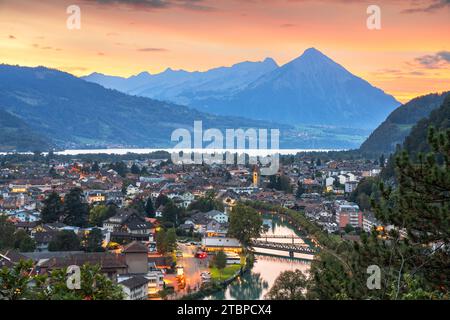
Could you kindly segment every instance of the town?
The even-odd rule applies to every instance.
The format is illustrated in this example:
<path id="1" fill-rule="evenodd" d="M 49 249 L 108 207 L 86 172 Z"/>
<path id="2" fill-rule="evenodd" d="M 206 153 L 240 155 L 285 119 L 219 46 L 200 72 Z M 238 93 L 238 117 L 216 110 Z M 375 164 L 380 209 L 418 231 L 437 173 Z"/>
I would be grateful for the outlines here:
<path id="1" fill-rule="evenodd" d="M 250 263 L 242 248 L 243 243 L 229 230 L 233 212 L 238 212 L 240 204 L 252 205 L 259 215 L 269 214 L 274 210 L 257 207 L 259 202 L 270 208 L 280 208 L 303 213 L 308 220 L 327 234 L 352 241 L 358 241 L 361 234 L 385 227 L 373 217 L 366 194 L 357 192 L 357 187 L 377 177 L 385 163 L 384 156 L 378 160 L 332 160 L 325 154 L 316 157 L 307 153 L 281 157 L 279 173 L 271 176 L 262 176 L 257 165 L 230 165 L 220 164 L 184 165 L 173 164 L 167 152 L 147 155 L 105 156 L 99 155 L 57 156 L 52 153 L 27 155 L 12 154 L 0 156 L 0 267 L 12 268 L 21 260 L 31 260 L 34 272 L 45 274 L 74 265 L 82 266 L 86 264 L 98 266 L 103 274 L 122 289 L 123 299 L 134 300 L 159 299 L 178 299 L 192 295 L 216 283 L 228 283 L 243 273 Z M 254 239 L 251 246 L 265 254 L 264 249 L 280 250 L 280 257 L 293 257 L 299 252 L 303 254 L 299 258 L 306 261 L 314 258 L 314 238 L 308 243 L 306 233 L 295 245 L 293 234 L 291 247 L 289 236 L 263 234 Z M 279 246 L 274 239 L 289 238 Z"/>

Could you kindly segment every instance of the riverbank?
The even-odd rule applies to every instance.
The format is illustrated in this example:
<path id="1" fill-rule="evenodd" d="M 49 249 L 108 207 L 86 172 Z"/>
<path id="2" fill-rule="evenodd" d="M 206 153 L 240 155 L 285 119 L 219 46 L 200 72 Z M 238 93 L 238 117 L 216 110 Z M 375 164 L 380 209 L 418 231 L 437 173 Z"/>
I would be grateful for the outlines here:
<path id="1" fill-rule="evenodd" d="M 224 290 L 234 281 L 239 277 L 242 277 L 245 273 L 249 272 L 253 266 L 253 258 L 248 258 L 247 256 L 246 260 L 245 265 L 238 268 L 231 276 L 228 274 L 229 278 L 223 281 L 214 281 L 209 284 L 207 284 L 199 290 L 193 293 L 188 294 L 183 296 L 178 300 L 201 300 L 206 298 L 220 291 Z M 226 274 L 222 271 L 224 276 Z M 231 270 L 235 268 L 231 268 Z"/>
<path id="2" fill-rule="evenodd" d="M 310 244 L 322 248 L 324 247 L 331 250 L 335 249 L 342 243 L 342 239 L 336 235 L 331 235 L 322 230 L 320 227 L 313 222 L 307 219 L 305 215 L 301 212 L 275 205 L 256 201 L 246 201 L 244 204 L 257 210 L 269 214 L 273 214 L 286 219 L 292 225 L 296 228 L 298 232 L 312 241 Z"/>
<path id="3" fill-rule="evenodd" d="M 210 299 L 227 300 L 234 299 L 257 300 L 264 299 L 265 295 L 281 272 L 300 270 L 305 273 L 308 273 L 311 266 L 311 261 L 304 261 L 296 259 L 291 259 L 287 257 L 265 256 L 257 255 L 258 259 L 252 263 L 255 265 L 250 268 L 248 266 L 240 272 L 232 276 L 225 281 L 212 284 L 201 289 L 200 291 L 183 296 L 181 299 L 186 300 Z M 309 220 L 300 212 L 265 203 L 247 202 L 245 204 L 252 207 L 261 212 L 270 227 L 268 231 L 272 235 L 296 235 L 302 237 L 306 243 L 321 250 L 326 250 L 327 247 L 337 247 L 342 240 L 338 237 L 330 236 L 319 227 Z"/>

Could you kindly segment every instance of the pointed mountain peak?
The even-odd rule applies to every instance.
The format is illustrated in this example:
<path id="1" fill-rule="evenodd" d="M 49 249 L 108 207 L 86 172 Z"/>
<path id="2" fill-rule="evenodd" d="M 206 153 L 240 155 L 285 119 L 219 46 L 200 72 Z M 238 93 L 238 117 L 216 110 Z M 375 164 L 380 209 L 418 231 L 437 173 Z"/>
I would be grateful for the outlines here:
<path id="1" fill-rule="evenodd" d="M 324 54 L 315 48 L 313 47 L 310 48 L 306 49 L 303 54 L 304 55 L 322 55 Z"/>
<path id="2" fill-rule="evenodd" d="M 311 48 L 306 49 L 301 56 L 294 60 L 307 60 L 305 61 L 312 60 L 319 60 L 321 59 L 332 60 L 329 58 L 324 54 L 320 51 L 315 48 L 311 47 Z"/>
<path id="3" fill-rule="evenodd" d="M 312 47 L 305 50 L 302 55 L 287 63 L 282 67 L 289 68 L 293 67 L 297 70 L 304 70 L 302 71 L 311 70 L 319 70 L 317 69 L 332 70 L 330 69 L 336 70 L 336 68 L 347 71 L 343 67 L 324 54 L 320 51 Z"/>

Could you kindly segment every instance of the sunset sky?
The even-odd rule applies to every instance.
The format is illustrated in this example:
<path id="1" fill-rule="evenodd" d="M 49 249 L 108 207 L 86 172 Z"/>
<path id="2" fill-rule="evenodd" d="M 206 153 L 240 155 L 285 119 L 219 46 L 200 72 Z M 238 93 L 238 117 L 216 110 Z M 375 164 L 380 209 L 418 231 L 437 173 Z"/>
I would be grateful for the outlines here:
<path id="1" fill-rule="evenodd" d="M 373 1 L 313 0 L 101 0 L 46 0 L 40 1 L 0 0 L 0 63 L 34 66 L 41 65 L 66 71 L 78 76 L 88 74 L 94 71 L 112 75 L 129 76 L 144 71 L 159 73 L 167 68 L 203 71 L 217 66 L 228 66 L 245 60 L 258 61 L 271 56 L 281 65 L 297 57 L 307 48 L 315 47 L 350 71 L 389 93 L 403 102 L 422 94 L 450 89 L 450 0 L 378 0 Z M 381 7 L 381 30 L 369 30 L 365 24 L 368 16 L 366 9 L 371 3 Z M 81 9 L 81 30 L 70 30 L 65 26 L 68 15 L 65 11 L 69 5 L 78 5 Z"/>

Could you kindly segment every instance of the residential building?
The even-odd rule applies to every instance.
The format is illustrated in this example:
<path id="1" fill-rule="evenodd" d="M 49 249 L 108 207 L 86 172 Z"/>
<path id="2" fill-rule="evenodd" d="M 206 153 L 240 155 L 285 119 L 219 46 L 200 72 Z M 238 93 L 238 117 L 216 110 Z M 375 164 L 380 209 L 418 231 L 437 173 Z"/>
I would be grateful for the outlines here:
<path id="1" fill-rule="evenodd" d="M 349 182 L 345 182 L 345 193 L 351 193 L 357 188 L 358 184 L 358 182 L 354 181 L 347 181 Z"/>
<path id="2" fill-rule="evenodd" d="M 382 223 L 377 220 L 372 212 L 365 212 L 363 215 L 363 228 L 365 232 L 370 232 L 375 228 L 381 227 L 382 225 Z"/>
<path id="3" fill-rule="evenodd" d="M 122 288 L 125 296 L 124 300 L 147 300 L 149 291 L 148 287 L 149 279 L 143 276 L 132 276 L 118 283 Z"/>
<path id="4" fill-rule="evenodd" d="M 344 228 L 349 224 L 355 228 L 362 228 L 362 213 L 357 205 L 348 203 L 349 204 L 343 204 L 338 206 L 336 210 L 336 221 L 339 227 L 340 228 Z"/>

